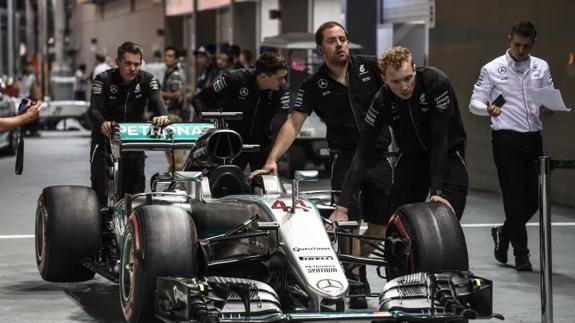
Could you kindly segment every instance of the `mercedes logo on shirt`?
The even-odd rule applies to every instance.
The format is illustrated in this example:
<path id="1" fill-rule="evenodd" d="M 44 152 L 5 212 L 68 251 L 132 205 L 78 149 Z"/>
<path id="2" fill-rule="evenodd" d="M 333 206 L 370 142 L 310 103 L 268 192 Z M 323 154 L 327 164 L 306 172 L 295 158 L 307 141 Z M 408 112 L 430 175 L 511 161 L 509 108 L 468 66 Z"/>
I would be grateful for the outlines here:
<path id="1" fill-rule="evenodd" d="M 336 280 L 330 279 L 324 279 L 319 281 L 318 281 L 316 285 L 319 289 L 324 290 L 342 290 L 344 285 L 340 282 Z"/>
<path id="2" fill-rule="evenodd" d="M 249 91 L 247 87 L 244 87 L 240 89 L 239 93 L 240 95 L 245 97 L 246 96 L 249 94 Z"/>
<path id="3" fill-rule="evenodd" d="M 501 74 L 502 74 L 506 73 L 506 68 L 503 66 L 502 66 L 498 68 L 498 73 Z"/>
<path id="4" fill-rule="evenodd" d="M 326 88 L 328 84 L 327 80 L 325 79 L 320 79 L 318 82 L 318 87 L 322 89 Z"/>

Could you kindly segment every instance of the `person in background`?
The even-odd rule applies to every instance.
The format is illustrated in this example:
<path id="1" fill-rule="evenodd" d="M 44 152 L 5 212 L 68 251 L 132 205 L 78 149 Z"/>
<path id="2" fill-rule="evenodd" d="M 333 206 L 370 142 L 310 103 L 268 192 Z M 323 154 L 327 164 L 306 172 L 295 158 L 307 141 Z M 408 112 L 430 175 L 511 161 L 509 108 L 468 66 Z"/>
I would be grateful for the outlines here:
<path id="1" fill-rule="evenodd" d="M 258 58 L 255 68 L 233 70 L 216 79 L 212 86 L 194 97 L 193 104 L 196 112 L 212 111 L 243 112 L 243 120 L 229 120 L 229 128 L 240 133 L 244 143 L 251 144 L 257 144 L 261 147 L 259 152 L 241 154 L 232 162 L 243 170 L 249 164 L 251 170 L 259 169 L 263 166 L 270 149 L 274 118 L 281 116 L 289 110 L 289 91 L 286 84 L 287 67 L 285 59 L 281 55 L 273 53 L 264 53 Z"/>
<path id="2" fill-rule="evenodd" d="M 245 67 L 239 62 L 239 57 L 241 53 L 241 49 L 238 45 L 234 44 L 229 47 L 228 51 L 231 57 L 232 61 L 232 69 L 236 69 L 243 68 Z"/>
<path id="3" fill-rule="evenodd" d="M 86 64 L 80 64 L 75 72 L 74 78 L 75 77 L 73 86 L 74 96 L 74 100 L 82 100 L 82 101 L 86 100 L 86 94 L 88 83 L 88 77 L 86 74 Z"/>
<path id="4" fill-rule="evenodd" d="M 13 117 L 0 118 L 0 132 L 4 132 L 12 130 L 18 127 L 23 126 L 28 123 L 38 119 L 41 108 L 41 103 L 43 103 L 39 101 L 35 103 L 37 104 L 32 105 L 33 101 L 29 100 L 27 106 L 28 106 L 27 110 L 23 113 Z"/>
<path id="5" fill-rule="evenodd" d="M 180 69 L 178 65 L 178 57 L 176 47 L 167 47 L 164 51 L 164 62 L 166 69 L 161 86 L 161 95 L 168 112 L 168 117 L 171 123 L 178 122 L 182 122 L 182 98 L 184 86 Z M 167 151 L 166 155 L 168 162 L 170 171 L 175 171 L 180 170 L 184 167 L 186 157 L 184 152 L 180 150 L 176 150 L 172 155 L 172 151 Z"/>
<path id="6" fill-rule="evenodd" d="M 222 76 L 223 74 L 228 72 L 233 69 L 232 68 L 232 64 L 233 64 L 232 58 L 229 52 L 220 52 L 218 55 L 217 61 L 218 77 Z"/>
<path id="7" fill-rule="evenodd" d="M 474 88 L 469 107 L 473 114 L 490 117 L 492 132 L 492 150 L 502 193 L 505 216 L 504 225 L 492 228 L 492 236 L 495 243 L 494 256 L 500 263 L 507 263 L 509 243 L 513 245 L 515 260 L 515 270 L 520 271 L 532 271 L 532 263 L 530 263 L 526 225 L 538 208 L 538 174 L 534 160 L 543 155 L 542 128 L 540 113 L 552 115 L 551 111 L 544 107 L 536 106 L 530 98 L 529 90 L 553 86 L 553 82 L 548 63 L 542 59 L 529 55 L 535 44 L 537 33 L 534 25 L 527 21 L 520 21 L 514 24 L 508 37 L 509 49 L 502 55 L 483 66 Z M 492 103 L 501 94 L 506 102 L 498 106 Z"/>
<path id="8" fill-rule="evenodd" d="M 95 56 L 96 63 L 93 70 L 92 75 L 92 80 L 96 80 L 97 75 L 107 70 L 111 69 L 111 66 L 106 63 L 106 57 L 104 54 L 98 53 Z"/>
<path id="9" fill-rule="evenodd" d="M 253 59 L 252 52 L 248 49 L 243 49 L 240 54 L 238 60 L 238 61 L 241 66 L 241 68 L 252 68 L 253 66 Z"/>

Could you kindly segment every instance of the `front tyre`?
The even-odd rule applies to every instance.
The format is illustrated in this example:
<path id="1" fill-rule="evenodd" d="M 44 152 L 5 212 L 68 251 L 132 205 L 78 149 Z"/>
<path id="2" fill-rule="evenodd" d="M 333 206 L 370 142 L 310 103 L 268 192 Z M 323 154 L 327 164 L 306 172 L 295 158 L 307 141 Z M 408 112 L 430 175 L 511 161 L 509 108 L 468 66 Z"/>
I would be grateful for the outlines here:
<path id="1" fill-rule="evenodd" d="M 411 242 L 407 255 L 393 255 L 394 266 L 387 266 L 386 271 L 387 280 L 412 273 L 445 270 L 468 270 L 469 266 L 467 249 L 464 235 L 460 224 L 453 212 L 450 208 L 440 203 L 432 202 L 428 203 L 415 203 L 401 206 L 390 219 L 386 233 L 386 237 L 396 236 Z"/>
<path id="2" fill-rule="evenodd" d="M 45 188 L 39 198 L 37 206 L 35 228 L 35 253 L 38 270 L 44 280 L 54 282 L 77 282 L 89 280 L 94 277 L 94 273 L 81 264 L 81 260 L 93 258 L 99 250 L 101 245 L 101 220 L 98 208 L 98 202 L 95 192 L 88 187 L 76 186 L 53 186 Z"/>
<path id="3" fill-rule="evenodd" d="M 190 215 L 184 210 L 170 206 L 150 205 L 136 209 L 129 217 L 128 224 L 126 228 L 122 250 L 120 274 L 120 298 L 124 316 L 127 322 L 154 322 L 156 282 L 156 278 L 160 276 L 182 276 L 193 277 L 197 270 L 196 256 L 197 236 L 195 225 Z"/>

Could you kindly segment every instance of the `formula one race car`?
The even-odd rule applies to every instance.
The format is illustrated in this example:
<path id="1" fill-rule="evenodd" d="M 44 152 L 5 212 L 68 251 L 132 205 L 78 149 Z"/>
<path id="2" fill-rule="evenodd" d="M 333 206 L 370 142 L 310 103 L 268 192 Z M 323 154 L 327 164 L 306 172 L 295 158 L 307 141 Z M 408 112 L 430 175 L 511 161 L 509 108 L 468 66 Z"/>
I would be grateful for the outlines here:
<path id="1" fill-rule="evenodd" d="M 45 280 L 57 282 L 89 281 L 97 273 L 119 284 L 120 299 L 125 319 L 129 322 L 162 320 L 168 322 L 257 322 L 338 320 L 404 321 L 426 321 L 439 322 L 492 317 L 492 282 L 469 273 L 467 251 L 461 227 L 451 211 L 439 204 L 412 204 L 401 207 L 391 219 L 386 239 L 373 239 L 378 257 L 363 258 L 340 254 L 337 250 L 338 239 L 355 236 L 345 230 L 358 224 L 354 222 L 329 223 L 336 229 L 328 233 L 323 226 L 332 209 L 319 192 L 298 192 L 299 181 L 312 179 L 316 174 L 297 171 L 289 194 L 279 178 L 270 174 L 249 180 L 245 172 L 230 163 L 246 147 L 236 132 L 206 123 L 181 123 L 160 129 L 148 124 L 120 124 L 111 142 L 109 205 L 100 209 L 94 191 L 87 187 L 73 186 L 54 186 L 45 188 L 39 199 L 36 220 L 36 257 L 39 271 Z M 120 196 L 118 174 L 121 167 L 121 151 L 191 149 L 187 171 L 157 174 L 151 179 L 152 192 Z M 378 291 L 379 307 L 368 311 L 349 311 L 345 301 L 351 286 L 359 283 L 346 279 L 342 262 L 376 265 L 378 274 L 388 280 L 383 290 Z M 224 113 L 219 113 L 221 127 Z"/>

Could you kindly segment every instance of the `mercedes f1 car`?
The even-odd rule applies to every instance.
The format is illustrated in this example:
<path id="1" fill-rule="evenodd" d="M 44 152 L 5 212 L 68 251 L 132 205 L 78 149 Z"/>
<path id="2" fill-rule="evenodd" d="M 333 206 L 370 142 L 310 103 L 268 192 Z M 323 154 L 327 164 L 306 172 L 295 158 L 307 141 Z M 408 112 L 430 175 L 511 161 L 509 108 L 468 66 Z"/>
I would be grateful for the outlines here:
<path id="1" fill-rule="evenodd" d="M 111 141 L 109 178 L 110 188 L 108 205 L 100 207 L 93 189 L 79 186 L 54 186 L 45 188 L 39 198 L 36 217 L 36 261 L 43 280 L 57 282 L 77 282 L 92 279 L 96 273 L 118 283 L 121 307 L 127 322 L 161 321 L 170 322 L 267 322 L 331 320 L 410 321 L 442 322 L 492 317 L 492 282 L 469 273 L 467 251 L 462 229 L 451 211 L 439 204 L 414 204 L 401 207 L 392 218 L 385 238 L 372 238 L 377 257 L 356 257 L 338 253 L 338 239 L 359 237 L 345 231 L 358 224 L 353 222 L 330 223 L 334 231 L 326 232 L 325 225 L 332 208 L 320 192 L 298 192 L 299 181 L 312 179 L 316 174 L 296 171 L 290 194 L 278 176 L 268 175 L 249 180 L 246 174 L 230 162 L 246 148 L 237 132 L 207 123 L 176 124 L 160 129 L 148 124 L 120 124 Z M 190 149 L 191 150 L 186 171 L 156 174 L 151 179 L 152 192 L 120 196 L 121 151 Z M 345 306 L 350 287 L 359 283 L 346 279 L 343 262 L 376 266 L 378 275 L 389 281 L 377 294 L 379 307 L 366 311 L 351 311 Z"/>

